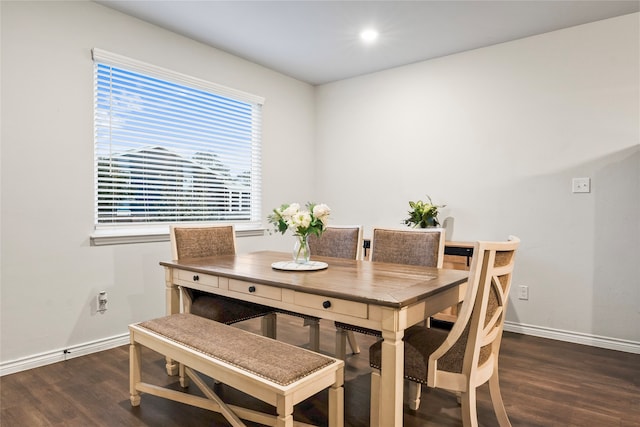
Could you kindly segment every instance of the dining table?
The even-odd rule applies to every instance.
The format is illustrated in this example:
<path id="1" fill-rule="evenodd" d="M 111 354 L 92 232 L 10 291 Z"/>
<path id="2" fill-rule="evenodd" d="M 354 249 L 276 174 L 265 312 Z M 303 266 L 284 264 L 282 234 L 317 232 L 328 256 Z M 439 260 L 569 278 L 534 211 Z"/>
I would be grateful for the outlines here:
<path id="1" fill-rule="evenodd" d="M 463 300 L 469 271 L 316 256 L 307 264 L 292 263 L 290 252 L 261 251 L 241 254 L 163 261 L 159 264 L 165 268 L 166 306 L 167 315 L 181 312 L 180 287 L 188 288 L 302 314 L 376 330 L 382 332 L 381 391 L 377 417 L 372 417 L 372 425 L 387 426 L 401 426 L 403 422 L 403 373 L 404 353 L 403 338 L 405 329 L 425 321 L 432 315 Z M 177 367 L 168 360 L 167 371 L 175 374 Z"/>

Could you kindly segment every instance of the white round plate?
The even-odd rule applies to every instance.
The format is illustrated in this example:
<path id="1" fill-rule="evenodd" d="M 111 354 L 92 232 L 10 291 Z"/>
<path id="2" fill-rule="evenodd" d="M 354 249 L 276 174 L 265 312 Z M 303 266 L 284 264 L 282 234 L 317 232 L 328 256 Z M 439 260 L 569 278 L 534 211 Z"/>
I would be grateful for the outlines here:
<path id="1" fill-rule="evenodd" d="M 272 263 L 272 268 L 280 270 L 293 271 L 312 271 L 326 269 L 328 266 L 328 264 L 324 262 L 314 261 L 310 261 L 305 264 L 300 264 L 293 261 L 281 261 Z"/>

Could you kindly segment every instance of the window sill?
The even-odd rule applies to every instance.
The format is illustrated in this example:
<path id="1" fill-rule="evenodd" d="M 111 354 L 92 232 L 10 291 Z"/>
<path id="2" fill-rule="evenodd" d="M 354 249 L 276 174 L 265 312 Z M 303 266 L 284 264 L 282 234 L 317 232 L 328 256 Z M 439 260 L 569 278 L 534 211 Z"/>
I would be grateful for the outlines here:
<path id="1" fill-rule="evenodd" d="M 162 226 L 158 227 L 132 228 L 121 228 L 99 229 L 95 230 L 90 236 L 90 242 L 91 246 L 100 246 L 139 243 L 148 243 L 169 241 L 170 239 L 168 226 Z M 264 236 L 264 228 L 238 228 L 236 225 L 236 237 L 260 236 Z"/>

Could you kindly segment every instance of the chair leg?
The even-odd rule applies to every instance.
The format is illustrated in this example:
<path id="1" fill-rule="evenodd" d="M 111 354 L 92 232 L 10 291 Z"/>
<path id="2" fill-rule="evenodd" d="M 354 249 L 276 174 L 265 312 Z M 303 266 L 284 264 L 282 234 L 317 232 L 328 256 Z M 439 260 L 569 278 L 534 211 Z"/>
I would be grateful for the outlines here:
<path id="1" fill-rule="evenodd" d="M 360 353 L 360 349 L 353 331 L 348 330 L 346 336 L 348 342 L 353 354 L 358 354 Z"/>
<path id="2" fill-rule="evenodd" d="M 374 369 L 371 374 L 370 409 L 370 427 L 379 427 L 380 422 L 379 421 L 380 391 L 381 375 L 380 370 Z"/>
<path id="3" fill-rule="evenodd" d="M 347 330 L 340 328 L 336 327 L 336 344 L 335 357 L 342 360 L 346 360 L 346 344 L 348 340 L 348 342 L 353 354 L 357 354 L 360 353 L 360 349 L 353 331 Z"/>
<path id="4" fill-rule="evenodd" d="M 312 351 L 319 352 L 320 348 L 320 327 L 319 320 L 309 319 L 304 319 L 304 325 L 308 325 L 310 329 L 309 330 L 309 340 L 310 344 L 309 347 Z"/>
<path id="5" fill-rule="evenodd" d="M 477 413 L 476 404 L 476 387 L 470 387 L 468 391 L 461 393 L 461 407 L 462 415 L 463 427 L 478 427 Z"/>
<path id="6" fill-rule="evenodd" d="M 421 384 L 413 381 L 409 381 L 409 387 L 408 391 L 407 402 L 411 410 L 418 410 L 420 405 L 421 399 L 421 395 L 422 389 Z"/>
<path id="7" fill-rule="evenodd" d="M 270 313 L 261 317 L 261 331 L 262 335 L 276 340 L 277 334 L 277 320 L 276 313 Z"/>
<path id="8" fill-rule="evenodd" d="M 335 357 L 341 360 L 346 360 L 346 349 L 347 335 L 347 331 L 341 328 L 336 328 Z"/>
<path id="9" fill-rule="evenodd" d="M 511 426 L 501 395 L 499 384 L 498 370 L 496 366 L 492 375 L 489 380 L 489 386 L 490 394 L 495 413 L 500 427 L 511 427 Z"/>

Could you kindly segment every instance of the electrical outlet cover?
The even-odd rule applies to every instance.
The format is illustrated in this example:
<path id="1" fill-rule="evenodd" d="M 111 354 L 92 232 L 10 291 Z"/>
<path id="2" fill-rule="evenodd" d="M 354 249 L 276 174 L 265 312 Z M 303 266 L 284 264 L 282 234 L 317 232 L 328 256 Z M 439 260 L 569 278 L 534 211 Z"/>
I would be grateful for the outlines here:
<path id="1" fill-rule="evenodd" d="M 582 178 L 573 178 L 572 181 L 572 192 L 575 193 L 589 193 L 590 191 L 590 178 L 586 177 Z"/>

